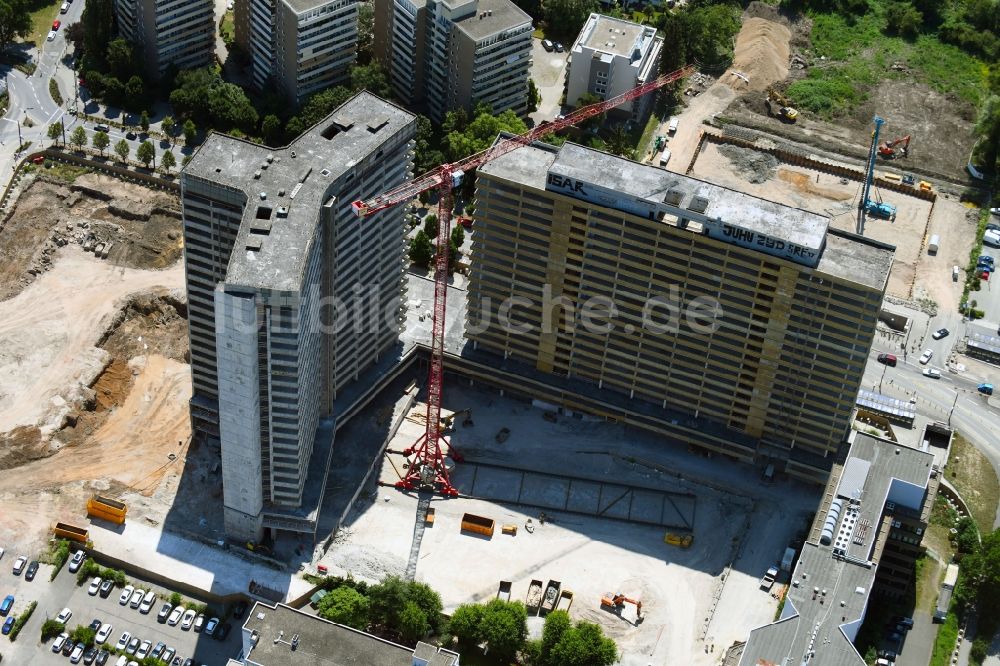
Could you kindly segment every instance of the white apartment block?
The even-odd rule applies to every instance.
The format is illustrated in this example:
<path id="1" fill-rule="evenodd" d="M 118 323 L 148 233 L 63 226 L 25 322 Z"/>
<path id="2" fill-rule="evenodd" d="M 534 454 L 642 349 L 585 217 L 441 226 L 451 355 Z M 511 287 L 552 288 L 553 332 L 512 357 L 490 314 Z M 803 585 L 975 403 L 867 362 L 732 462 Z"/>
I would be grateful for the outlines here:
<path id="1" fill-rule="evenodd" d="M 220 442 L 226 534 L 239 540 L 259 540 L 265 529 L 313 533 L 325 485 L 333 439 L 332 408 L 337 395 L 397 341 L 403 308 L 405 252 L 403 207 L 383 211 L 361 221 L 351 212 L 351 202 L 394 187 L 410 178 L 415 116 L 368 93 L 359 94 L 285 148 L 274 150 L 219 134 L 210 135 L 181 175 L 193 391 L 191 402 L 192 423 L 197 435 Z"/>
<path id="2" fill-rule="evenodd" d="M 116 0 L 114 6 L 119 32 L 125 39 L 137 47 L 136 57 L 141 60 L 148 74 L 157 77 L 162 76 L 171 65 L 179 70 L 208 66 L 213 61 L 215 42 L 214 6 L 212 0 Z"/>
<path id="3" fill-rule="evenodd" d="M 531 62 L 532 19 L 509 0 L 375 0 L 376 56 L 389 71 L 394 92 L 408 104 L 425 103 L 430 117 L 440 122 L 448 111 L 463 108 L 470 112 L 479 102 L 489 104 L 495 114 L 510 109 L 519 115 L 526 115 L 528 106 L 528 81 Z"/>
<path id="4" fill-rule="evenodd" d="M 314 93 L 347 82 L 350 68 L 356 58 L 358 34 L 358 13 L 356 0 L 238 0 L 236 4 L 236 41 L 250 57 L 253 85 L 261 90 L 271 82 L 293 104 L 299 104 Z"/>
<path id="5" fill-rule="evenodd" d="M 590 93 L 604 99 L 612 98 L 658 77 L 663 38 L 656 36 L 655 28 L 592 12 L 571 49 L 567 72 L 567 85 L 566 104 L 575 106 L 582 95 Z M 608 114 L 628 116 L 630 120 L 642 120 L 649 109 L 654 95 L 644 95 L 638 99 L 626 102 Z"/>

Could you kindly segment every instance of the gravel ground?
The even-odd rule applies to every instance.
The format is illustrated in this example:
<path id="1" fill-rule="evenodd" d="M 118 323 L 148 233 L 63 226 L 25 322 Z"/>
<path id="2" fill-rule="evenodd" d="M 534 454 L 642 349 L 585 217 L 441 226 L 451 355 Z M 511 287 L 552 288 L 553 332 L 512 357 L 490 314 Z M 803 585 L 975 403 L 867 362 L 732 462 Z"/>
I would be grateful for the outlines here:
<path id="1" fill-rule="evenodd" d="M 762 183 L 774 177 L 779 160 L 771 155 L 736 146 L 723 144 L 718 149 L 733 165 L 739 173 L 752 183 Z"/>

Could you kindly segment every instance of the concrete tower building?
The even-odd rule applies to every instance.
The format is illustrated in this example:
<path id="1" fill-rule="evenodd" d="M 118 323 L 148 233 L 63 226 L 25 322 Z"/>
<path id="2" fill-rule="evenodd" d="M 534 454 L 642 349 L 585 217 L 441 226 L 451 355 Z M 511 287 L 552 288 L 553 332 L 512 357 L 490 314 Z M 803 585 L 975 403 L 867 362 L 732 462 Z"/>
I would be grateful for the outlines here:
<path id="1" fill-rule="evenodd" d="M 214 4 L 209 0 L 116 0 L 114 5 L 119 31 L 126 40 L 138 47 L 137 57 L 141 60 L 146 71 L 150 76 L 159 77 L 171 66 L 181 69 L 190 69 L 209 65 L 213 60 L 215 37 Z"/>
<path id="2" fill-rule="evenodd" d="M 757 198 L 685 176 L 568 143 L 559 148 L 537 144 L 505 155 L 478 169 L 472 244 L 473 260 L 468 295 L 469 338 L 475 346 L 549 384 L 594 395 L 625 394 L 628 413 L 671 438 L 758 465 L 773 463 L 778 470 L 823 484 L 846 437 L 893 257 L 893 247 L 830 228 L 826 217 Z M 499 323 L 509 316 L 504 303 L 515 305 L 508 313 L 512 324 L 527 325 L 527 333 Z M 584 320 L 606 310 L 613 303 L 611 314 L 590 327 Z"/>
<path id="3" fill-rule="evenodd" d="M 496 114 L 510 109 L 519 115 L 526 115 L 528 106 L 528 79 L 531 62 L 531 18 L 509 0 L 375 0 L 375 56 L 389 71 L 394 92 L 409 105 L 425 103 L 431 117 L 440 122 L 448 111 L 463 108 L 470 112 L 478 103 L 488 103 Z"/>
<path id="4" fill-rule="evenodd" d="M 347 82 L 349 68 L 356 59 L 358 32 L 358 9 L 355 0 L 236 0 L 236 41 L 251 58 L 252 83 L 260 90 L 272 82 L 291 103 L 298 104 L 314 93 Z"/>
<path id="5" fill-rule="evenodd" d="M 663 37 L 657 37 L 655 28 L 620 19 L 592 13 L 585 24 L 572 47 L 567 72 L 567 88 L 566 103 L 573 107 L 584 94 L 590 93 L 602 99 L 612 98 L 658 77 Z M 650 94 L 624 103 L 608 113 L 639 120 L 645 117 L 655 97 Z"/>
<path id="6" fill-rule="evenodd" d="M 411 175 L 414 116 L 368 93 L 359 94 L 285 148 L 274 150 L 219 134 L 210 135 L 181 175 L 193 388 L 192 421 L 197 433 L 220 440 L 226 533 L 237 539 L 258 540 L 264 528 L 313 533 L 334 435 L 328 417 L 337 394 L 397 340 L 404 294 L 404 225 L 402 208 L 383 211 L 360 223 L 351 211 L 350 202 L 396 186 Z"/>

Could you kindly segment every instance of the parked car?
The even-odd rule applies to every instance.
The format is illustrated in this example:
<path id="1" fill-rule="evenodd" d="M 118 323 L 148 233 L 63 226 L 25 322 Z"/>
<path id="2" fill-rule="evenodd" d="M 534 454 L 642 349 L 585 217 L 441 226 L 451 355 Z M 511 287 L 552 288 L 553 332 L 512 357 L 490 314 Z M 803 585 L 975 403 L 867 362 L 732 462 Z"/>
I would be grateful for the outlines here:
<path id="1" fill-rule="evenodd" d="M 162 623 L 166 621 L 170 614 L 173 607 L 168 603 L 164 603 L 157 615 L 157 620 Z"/>
<path id="2" fill-rule="evenodd" d="M 140 646 L 141 640 L 137 637 L 132 637 L 128 645 L 125 649 L 125 653 L 132 655 L 136 654 Z"/>
<path id="3" fill-rule="evenodd" d="M 75 664 L 80 662 L 83 656 L 84 650 L 86 649 L 84 644 L 81 642 L 77 642 L 71 654 L 70 658 L 70 662 Z"/>
<path id="4" fill-rule="evenodd" d="M 891 367 L 895 367 L 897 363 L 897 358 L 894 354 L 883 353 L 878 355 L 877 359 L 879 363 L 882 363 L 886 365 Z"/>
<path id="5" fill-rule="evenodd" d="M 13 574 L 18 577 L 23 571 L 27 563 L 27 558 L 24 556 L 19 556 L 15 562 L 13 566 Z"/>
<path id="6" fill-rule="evenodd" d="M 120 596 L 119 601 L 119 605 L 128 605 L 130 599 L 135 589 L 132 585 L 127 585 L 124 589 Z"/>
<path id="7" fill-rule="evenodd" d="M 116 644 L 115 649 L 118 650 L 125 650 L 129 644 L 132 639 L 132 634 L 128 631 L 124 631 Z"/>
<path id="8" fill-rule="evenodd" d="M 556 52 L 560 52 L 560 53 L 564 52 L 565 49 L 562 43 L 557 41 L 553 45 Z"/>
<path id="9" fill-rule="evenodd" d="M 95 641 L 98 645 L 102 645 L 107 642 L 110 637 L 113 626 L 111 623 L 106 623 L 101 626 L 100 630 L 96 633 L 95 637 Z"/>
<path id="10" fill-rule="evenodd" d="M 145 595 L 145 591 L 138 587 L 133 593 L 130 600 L 129 604 L 131 608 L 135 609 L 139 608 L 142 603 L 143 599 Z"/>
<path id="11" fill-rule="evenodd" d="M 32 581 L 37 573 L 39 566 L 38 561 L 31 561 L 28 565 L 25 574 L 25 580 Z"/>
<path id="12" fill-rule="evenodd" d="M 61 651 L 62 655 L 67 657 L 70 656 L 75 647 L 75 643 L 71 640 L 67 640 L 63 646 Z"/>
<path id="13" fill-rule="evenodd" d="M 64 608 L 59 613 L 56 618 L 57 621 L 63 624 L 66 624 L 72 616 L 72 611 L 68 608 Z"/>
<path id="14" fill-rule="evenodd" d="M 10 611 L 16 598 L 12 595 L 7 595 L 1 603 L 0 601 L 0 616 L 6 616 Z"/>
<path id="15" fill-rule="evenodd" d="M 104 666 L 108 661 L 110 657 L 110 652 L 105 649 L 100 649 L 98 652 L 96 662 L 96 666 Z"/>
<path id="16" fill-rule="evenodd" d="M 0 632 L 4 635 L 8 635 L 11 631 L 16 620 L 15 616 L 8 616 L 5 621 Z"/>
<path id="17" fill-rule="evenodd" d="M 1000 248 L 1000 231 L 996 230 L 987 230 L 984 234 L 983 241 L 984 245 L 992 247 L 996 247 Z"/>
<path id="18" fill-rule="evenodd" d="M 76 573 L 84 561 L 86 556 L 86 554 L 82 550 L 74 553 L 70 560 L 68 569 L 70 573 Z"/>
<path id="19" fill-rule="evenodd" d="M 542 44 L 543 48 L 548 52 L 552 52 L 554 48 L 554 45 L 552 41 L 547 39 L 543 39 Z"/>
<path id="20" fill-rule="evenodd" d="M 115 582 L 109 579 L 105 580 L 101 583 L 99 593 L 102 598 L 107 598 L 110 594 L 114 586 Z"/>
<path id="21" fill-rule="evenodd" d="M 246 611 L 247 609 L 247 603 L 242 600 L 238 601 L 233 610 L 233 619 L 241 619 Z"/>
<path id="22" fill-rule="evenodd" d="M 199 613 L 195 619 L 194 623 L 193 628 L 195 632 L 201 632 L 204 626 L 205 620 L 205 616 Z"/>
<path id="23" fill-rule="evenodd" d="M 935 331 L 932 335 L 932 339 L 938 340 L 948 336 L 950 332 L 947 328 L 942 328 Z"/>
<path id="24" fill-rule="evenodd" d="M 93 664 L 96 658 L 97 654 L 97 648 L 91 647 L 86 649 L 83 656 L 83 660 L 84 664 L 89 665 Z"/>
<path id="25" fill-rule="evenodd" d="M 156 600 L 156 594 L 151 591 L 147 591 L 144 596 L 141 603 L 139 608 L 140 612 L 144 614 L 148 614 L 151 610 Z"/>
<path id="26" fill-rule="evenodd" d="M 140 660 L 145 659 L 150 653 L 152 647 L 152 643 L 148 640 L 144 640 L 134 655 Z"/>
<path id="27" fill-rule="evenodd" d="M 926 364 L 930 361 L 933 356 L 933 350 L 927 349 L 923 353 L 919 359 L 919 363 L 927 365 Z"/>
<path id="28" fill-rule="evenodd" d="M 94 577 L 91 582 L 88 588 L 88 594 L 91 596 L 96 596 L 99 592 L 102 581 L 101 577 Z"/>
<path id="29" fill-rule="evenodd" d="M 95 126 L 95 131 L 108 133 L 109 131 L 110 133 L 110 128 L 108 125 L 102 124 L 98 124 L 96 125 Z M 80 85 L 83 85 L 82 81 Z"/>
<path id="30" fill-rule="evenodd" d="M 190 630 L 193 624 L 194 620 L 196 616 L 196 612 L 192 609 L 187 609 L 184 613 L 182 618 L 181 625 L 182 630 Z"/>
<path id="31" fill-rule="evenodd" d="M 54 40 L 57 35 L 57 33 L 54 29 L 47 34 L 46 41 L 50 41 L 48 42 L 54 41 Z M 78 658 L 75 662 L 72 663 L 76 663 L 80 660 Z"/>
<path id="32" fill-rule="evenodd" d="M 95 633 L 101 630 L 102 622 L 96 618 L 89 624 L 89 628 L 93 630 Z"/>
<path id="33" fill-rule="evenodd" d="M 162 641 L 158 641 L 150 653 L 150 656 L 154 658 L 159 658 L 163 652 L 167 645 Z"/>
<path id="34" fill-rule="evenodd" d="M 936 379 L 940 379 L 941 375 L 941 371 L 937 369 L 933 368 L 927 368 L 923 370 L 922 374 L 927 377 Z"/>
<path id="35" fill-rule="evenodd" d="M 55 31 L 59 30 L 61 26 L 61 21 L 57 19 L 53 21 L 52 26 L 52 30 Z"/>
<path id="36" fill-rule="evenodd" d="M 219 619 L 214 617 L 209 620 L 205 626 L 204 630 L 206 634 L 210 636 L 214 634 L 215 631 L 219 624 Z"/>
<path id="37" fill-rule="evenodd" d="M 167 620 L 167 624 L 171 626 L 176 626 L 184 613 L 185 608 L 179 606 L 174 608 Z"/>
<path id="38" fill-rule="evenodd" d="M 65 632 L 61 632 L 57 637 L 53 643 L 52 647 L 52 651 L 56 653 L 60 652 L 64 645 L 69 639 L 69 634 Z"/>
<path id="39" fill-rule="evenodd" d="M 176 649 L 172 647 L 167 647 L 163 652 L 161 656 L 161 660 L 165 663 L 170 664 L 174 658 L 176 653 Z"/>
<path id="40" fill-rule="evenodd" d="M 226 639 L 232 628 L 231 623 L 225 622 L 218 627 L 213 636 L 216 640 L 223 641 Z"/>

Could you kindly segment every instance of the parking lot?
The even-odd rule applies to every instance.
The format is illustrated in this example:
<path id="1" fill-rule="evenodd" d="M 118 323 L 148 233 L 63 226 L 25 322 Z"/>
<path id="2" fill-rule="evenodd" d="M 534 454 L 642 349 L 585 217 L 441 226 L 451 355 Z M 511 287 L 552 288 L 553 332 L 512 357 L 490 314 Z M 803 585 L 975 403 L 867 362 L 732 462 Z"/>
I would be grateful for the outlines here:
<path id="1" fill-rule="evenodd" d="M 39 643 L 41 627 L 45 620 L 53 618 L 64 608 L 69 608 L 73 614 L 67 625 L 69 632 L 80 624 L 85 626 L 95 619 L 114 625 L 106 646 L 113 648 L 124 630 L 155 645 L 160 641 L 175 648 L 182 661 L 190 656 L 198 663 L 214 666 L 224 664 L 240 650 L 240 628 L 242 620 L 226 619 L 232 627 L 225 641 L 218 641 L 205 634 L 158 622 L 157 614 L 172 592 L 131 578 L 131 584 L 157 593 L 157 600 L 148 614 L 118 603 L 122 588 L 116 586 L 106 598 L 88 595 L 88 585 L 76 586 L 76 575 L 69 572 L 67 564 L 53 582 L 48 581 L 53 567 L 42 564 L 34 581 L 29 582 L 11 572 L 17 554 L 7 553 L 0 561 L 0 598 L 12 593 L 16 599 L 11 615 L 20 614 L 31 601 L 38 601 L 38 606 L 14 643 L 10 643 L 7 637 L 0 638 L 0 653 L 4 658 L 4 664 L 69 664 L 69 658 L 51 651 L 53 640 Z M 116 659 L 109 659 L 108 664 L 114 664 Z M 219 611 L 213 607 L 210 613 Z"/>
<path id="2" fill-rule="evenodd" d="M 560 102 L 564 89 L 564 79 L 569 53 L 565 52 L 546 51 L 542 45 L 542 40 L 536 38 L 532 40 L 532 63 L 530 74 L 541 96 L 541 100 L 537 111 L 530 116 L 536 123 L 545 120 L 551 120 L 561 113 Z M 572 45 L 566 45 L 567 49 Z"/>

